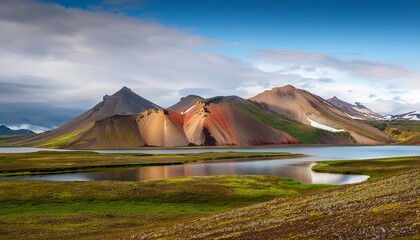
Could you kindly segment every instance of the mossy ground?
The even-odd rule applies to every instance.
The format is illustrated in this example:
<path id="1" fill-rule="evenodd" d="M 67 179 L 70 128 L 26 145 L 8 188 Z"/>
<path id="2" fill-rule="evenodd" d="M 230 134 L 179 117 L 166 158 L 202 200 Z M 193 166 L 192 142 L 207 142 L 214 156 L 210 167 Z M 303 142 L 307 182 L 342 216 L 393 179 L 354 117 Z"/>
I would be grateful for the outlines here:
<path id="1" fill-rule="evenodd" d="M 172 224 L 179 221 L 207 215 L 270 200 L 279 197 L 287 198 L 330 187 L 326 185 L 302 185 L 290 179 L 284 178 L 264 176 L 215 176 L 213 177 L 193 177 L 135 182 L 115 182 L 111 181 L 97 182 L 56 182 L 34 181 L 6 181 L 0 182 L 0 234 L 2 239 L 55 239 L 106 238 L 110 235 L 123 234 L 128 231 L 144 229 L 158 225 Z"/>
<path id="2" fill-rule="evenodd" d="M 279 198 L 275 200 L 191 220 L 183 220 L 175 225 L 162 227 L 158 226 L 147 231 L 142 231 L 124 236 L 136 239 L 419 239 L 420 235 L 418 213 L 420 198 L 420 181 L 418 177 L 420 173 L 420 157 L 400 158 L 360 161 L 358 165 L 351 161 L 336 161 L 322 165 L 317 169 L 331 170 L 344 173 L 350 172 L 372 174 L 375 179 L 357 184 L 345 185 L 288 198 Z"/>
<path id="3" fill-rule="evenodd" d="M 397 144 L 407 144 L 409 145 L 420 144 L 420 121 L 400 120 L 395 120 L 391 121 L 365 121 L 370 125 L 384 132 L 392 137 L 397 140 Z"/>
<path id="4" fill-rule="evenodd" d="M 366 160 L 362 161 L 358 160 L 347 160 L 331 161 L 323 162 L 313 167 L 312 170 L 320 172 L 334 173 L 349 174 L 356 174 L 369 175 L 373 179 L 374 179 L 388 175 L 397 174 L 397 173 L 413 169 L 420 168 L 420 156 L 415 156 L 409 157 L 387 158 Z"/>
<path id="5" fill-rule="evenodd" d="M 315 167 L 319 171 L 368 174 L 374 176 L 375 180 L 353 185 L 340 186 L 305 184 L 301 184 L 291 179 L 266 176 L 226 176 L 192 177 L 134 182 L 99 181 L 95 182 L 4 181 L 0 182 L 0 235 L 2 239 L 82 239 L 167 238 L 172 239 L 177 237 L 186 238 L 208 239 L 217 237 L 250 239 L 327 238 L 332 236 L 381 237 L 406 237 L 418 234 L 415 224 L 419 202 L 419 181 L 420 157 L 406 157 L 400 158 L 351 161 L 334 161 Z M 54 154 L 41 152 L 35 155 L 38 160 L 45 163 L 51 161 Z M 218 155 L 206 153 L 208 155 L 199 155 L 200 159 L 218 159 Z M 63 162 L 70 161 L 70 156 L 60 153 L 58 159 L 64 158 Z M 193 154 L 180 156 L 180 158 L 192 158 Z M 22 160 L 30 155 L 23 155 L 16 158 Z M 84 157 L 92 153 L 79 153 Z M 98 156 L 93 154 L 93 164 Z"/>

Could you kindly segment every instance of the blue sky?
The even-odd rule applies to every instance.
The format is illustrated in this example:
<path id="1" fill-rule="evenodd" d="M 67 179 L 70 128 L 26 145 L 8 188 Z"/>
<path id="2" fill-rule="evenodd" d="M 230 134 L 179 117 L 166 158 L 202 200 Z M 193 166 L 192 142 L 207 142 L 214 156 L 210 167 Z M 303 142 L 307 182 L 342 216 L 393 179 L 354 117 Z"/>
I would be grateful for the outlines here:
<path id="1" fill-rule="evenodd" d="M 183 96 L 193 94 L 209 97 L 220 95 L 235 95 L 248 98 L 270 88 L 291 84 L 325 98 L 336 96 L 347 102 L 361 102 L 380 114 L 396 114 L 420 109 L 420 5 L 420 0 L 292 0 L 288 1 L 224 0 L 99 0 L 85 1 L 63 0 L 0 0 L 0 123 L 12 126 L 29 126 L 33 129 L 43 130 L 56 127 L 90 108 L 102 100 L 103 95 L 114 93 L 124 86 L 130 87 L 136 93 L 163 107 L 167 107 L 175 103 Z"/>
<path id="2" fill-rule="evenodd" d="M 362 55 L 366 58 L 384 61 L 397 61 L 415 67 L 419 67 L 420 46 L 420 0 L 290 0 L 286 1 L 276 0 L 217 0 L 207 1 L 181 0 L 173 1 L 169 0 L 113 1 L 83 1 L 59 0 L 51 1 L 65 6 L 100 11 L 107 11 L 129 15 L 134 17 L 158 22 L 190 31 L 203 36 L 228 41 L 230 45 L 215 49 L 219 52 L 236 57 L 244 57 L 254 50 L 262 48 L 275 49 L 293 49 L 307 51 L 317 51 L 342 54 L 344 58 L 346 53 L 353 53 Z"/>

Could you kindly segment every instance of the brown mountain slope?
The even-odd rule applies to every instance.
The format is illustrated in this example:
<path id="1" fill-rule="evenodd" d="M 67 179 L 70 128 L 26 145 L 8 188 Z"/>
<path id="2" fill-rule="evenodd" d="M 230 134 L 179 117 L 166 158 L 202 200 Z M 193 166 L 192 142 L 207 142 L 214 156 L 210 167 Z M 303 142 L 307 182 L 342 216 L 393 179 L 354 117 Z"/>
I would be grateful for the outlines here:
<path id="1" fill-rule="evenodd" d="M 182 97 L 179 102 L 168 108 L 167 109 L 167 110 L 180 113 L 185 114 L 185 112 L 195 105 L 195 104 L 198 100 L 202 100 L 203 98 L 199 96 L 195 95 L 189 95 L 185 97 Z"/>
<path id="2" fill-rule="evenodd" d="M 63 146 L 65 148 L 86 149 L 119 148 L 124 149 L 131 148 L 135 148 L 147 146 L 187 146 L 189 143 L 183 131 L 183 118 L 179 113 L 171 112 L 162 109 L 158 110 L 150 109 L 146 111 L 135 115 L 128 115 L 124 116 L 118 115 L 101 120 L 96 122 L 91 128 L 84 132 L 78 137 L 74 138 Z"/>
<path id="3" fill-rule="evenodd" d="M 66 123 L 58 128 L 51 131 L 36 135 L 25 140 L 26 143 L 34 143 L 44 147 L 55 147 L 58 140 L 58 145 L 64 144 L 73 137 L 89 129 L 94 125 L 95 121 L 101 120 L 116 115 L 129 115 L 138 113 L 150 109 L 159 109 L 160 107 L 153 103 L 141 97 L 133 92 L 127 87 L 123 87 L 122 89 L 110 96 L 106 94 L 103 98 L 103 100 L 94 107 L 72 120 Z"/>
<path id="4" fill-rule="evenodd" d="M 348 131 L 358 144 L 383 144 L 391 142 L 393 139 L 382 132 L 368 125 L 351 118 L 342 111 L 320 97 L 312 94 L 304 90 L 297 89 L 290 85 L 287 86 L 275 88 L 268 90 L 249 99 L 251 101 L 258 104 L 262 107 L 289 119 L 297 121 L 307 125 L 311 125 L 315 127 L 327 129 L 329 128 L 333 131 Z"/>
<path id="5" fill-rule="evenodd" d="M 234 96 L 228 97 L 217 97 L 198 101 L 196 105 L 189 111 L 185 115 L 185 119 L 184 130 L 186 135 L 190 142 L 196 145 L 238 145 L 242 146 L 253 145 L 276 144 L 287 143 L 298 143 L 298 140 L 286 133 L 273 128 L 256 118 L 248 108 L 256 108 L 253 104 L 241 98 Z"/>

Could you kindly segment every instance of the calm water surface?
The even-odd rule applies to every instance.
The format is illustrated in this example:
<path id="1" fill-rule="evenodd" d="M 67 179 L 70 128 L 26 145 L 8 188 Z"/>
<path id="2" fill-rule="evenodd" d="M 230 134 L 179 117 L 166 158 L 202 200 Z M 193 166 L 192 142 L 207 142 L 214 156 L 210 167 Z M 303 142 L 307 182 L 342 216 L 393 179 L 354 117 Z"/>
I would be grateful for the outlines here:
<path id="1" fill-rule="evenodd" d="M 18 180 L 40 180 L 63 181 L 94 181 L 105 180 L 134 181 L 189 176 L 234 175 L 270 175 L 275 176 L 290 177 L 303 183 L 316 183 L 345 184 L 358 182 L 366 180 L 369 177 L 362 175 L 348 175 L 321 173 L 316 173 L 310 170 L 317 161 L 326 160 L 349 159 L 355 160 L 360 159 L 405 156 L 416 156 L 420 155 L 420 146 L 335 146 L 303 147 L 299 146 L 297 147 L 277 147 L 255 148 L 225 148 L 213 149 L 203 148 L 181 149 L 152 149 L 130 150 L 99 150 L 96 152 L 105 153 L 161 153 L 172 154 L 183 153 L 216 152 L 236 151 L 245 152 L 292 152 L 308 155 L 302 158 L 298 158 L 271 160 L 263 160 L 237 161 L 229 160 L 177 165 L 145 167 L 114 169 L 110 169 L 101 171 L 77 173 L 42 175 L 8 178 Z M 0 148 L 0 152 L 32 152 L 40 150 L 36 148 Z"/>

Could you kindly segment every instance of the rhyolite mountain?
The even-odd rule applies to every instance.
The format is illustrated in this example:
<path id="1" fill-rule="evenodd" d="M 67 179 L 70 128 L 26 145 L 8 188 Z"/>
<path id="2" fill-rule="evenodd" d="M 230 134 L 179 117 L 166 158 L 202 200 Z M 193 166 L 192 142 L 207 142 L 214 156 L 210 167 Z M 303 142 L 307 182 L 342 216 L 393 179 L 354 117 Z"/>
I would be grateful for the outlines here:
<path id="1" fill-rule="evenodd" d="M 13 130 L 8 127 L 4 125 L 0 125 L 0 136 L 20 135 L 27 135 L 36 134 L 32 131 L 27 129 L 21 129 Z"/>
<path id="2" fill-rule="evenodd" d="M 186 146 L 190 145 L 207 146 L 213 145 L 220 146 L 230 145 L 243 146 L 277 144 L 319 143 L 336 144 L 378 144 L 391 143 L 393 139 L 375 128 L 353 119 L 341 110 L 320 97 L 289 85 L 284 87 L 276 88 L 262 93 L 250 99 L 245 99 L 235 96 L 222 96 L 205 99 L 194 95 L 186 96 L 174 105 L 166 109 L 161 108 L 155 104 L 137 95 L 125 87 L 111 96 L 105 96 L 102 102 L 86 112 L 58 128 L 54 130 L 25 139 L 19 145 L 27 145 L 45 147 L 80 149 L 111 148 L 135 148 L 147 146 Z"/>
<path id="3" fill-rule="evenodd" d="M 103 119 L 117 115 L 131 115 L 150 109 L 160 109 L 159 106 L 141 97 L 133 92 L 128 87 L 124 87 L 111 96 L 107 95 L 104 96 L 102 101 L 84 113 L 54 130 L 42 133 L 30 138 L 26 139 L 26 143 L 35 143 L 38 145 L 48 147 L 60 147 L 70 140 L 74 137 L 91 128 L 94 126 L 95 122 Z"/>
<path id="4" fill-rule="evenodd" d="M 351 118 L 350 116 L 324 99 L 307 91 L 289 85 L 275 88 L 263 92 L 249 99 L 251 101 L 270 111 L 274 112 L 283 117 L 300 122 L 300 123 L 327 130 L 334 132 L 348 132 L 356 143 L 365 144 L 385 144 L 394 140 L 391 137 L 377 129 L 369 125 Z"/>
<path id="5" fill-rule="evenodd" d="M 195 95 L 189 95 L 185 97 L 182 97 L 179 102 L 167 108 L 170 112 L 171 111 L 177 112 L 183 114 L 190 110 L 195 104 L 198 100 L 202 100 L 203 98 L 199 96 Z"/>
<path id="6" fill-rule="evenodd" d="M 340 109 L 351 117 L 351 118 L 361 120 L 377 119 L 381 119 L 382 117 L 381 115 L 369 109 L 359 102 L 354 103 L 356 104 L 351 104 L 347 102 L 341 100 L 335 96 L 334 97 L 327 100 L 330 103 L 336 107 Z"/>

